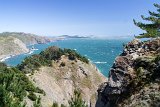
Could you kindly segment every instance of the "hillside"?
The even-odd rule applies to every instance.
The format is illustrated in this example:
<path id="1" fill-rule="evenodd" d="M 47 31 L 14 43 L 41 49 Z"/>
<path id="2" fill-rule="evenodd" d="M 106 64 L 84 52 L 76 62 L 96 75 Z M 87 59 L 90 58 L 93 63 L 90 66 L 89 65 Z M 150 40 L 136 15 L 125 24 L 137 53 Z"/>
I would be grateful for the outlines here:
<path id="1" fill-rule="evenodd" d="M 0 61 L 4 61 L 6 57 L 7 58 L 11 56 L 16 55 L 17 55 L 29 52 L 29 49 L 27 49 L 27 45 L 40 44 L 51 42 L 58 40 L 60 40 L 60 38 L 47 37 L 39 36 L 34 34 L 19 32 L 3 32 L 5 33 L 0 33 Z"/>
<path id="2" fill-rule="evenodd" d="M 0 35 L 0 59 L 2 59 L 9 56 L 14 55 L 16 55 L 29 52 L 29 49 L 27 49 L 26 45 L 20 40 L 14 37 L 9 36 L 5 37 L 1 37 Z"/>
<path id="3" fill-rule="evenodd" d="M 124 46 L 124 50 L 123 53 L 116 58 L 114 63 L 109 73 L 109 75 L 108 82 L 103 83 L 99 88 L 98 90 L 99 96 L 98 94 L 98 99 L 96 105 L 96 107 L 159 107 L 160 105 L 160 53 L 160 38 L 155 38 L 157 39 L 147 40 L 149 41 L 140 42 L 139 40 L 135 39 Z"/>
<path id="4" fill-rule="evenodd" d="M 96 90 L 97 90 L 99 85 L 105 81 L 106 81 L 106 78 L 98 71 L 96 67 L 92 64 L 84 57 L 77 53 L 73 50 L 67 49 L 61 49 L 57 47 L 52 46 L 43 51 L 38 55 L 33 55 L 25 59 L 21 64 L 17 66 L 19 70 L 25 72 L 28 77 L 36 87 L 38 87 L 43 90 L 44 90 L 46 96 L 42 95 L 41 96 L 41 101 L 42 107 L 51 107 L 53 103 L 54 102 L 60 105 L 61 104 L 68 105 L 68 102 L 74 94 L 74 91 L 78 89 L 81 93 L 82 95 L 82 99 L 86 102 L 88 106 L 90 105 L 94 106 L 96 102 L 96 98 L 97 94 Z M 31 105 L 29 100 L 28 102 L 27 100 L 27 105 Z"/>
<path id="5" fill-rule="evenodd" d="M 41 44 L 51 42 L 57 40 L 55 38 L 51 37 L 40 36 L 33 34 L 29 33 L 17 32 L 2 32 L 4 33 L 0 33 L 0 37 L 8 37 L 9 36 L 17 38 L 27 45 L 37 44 Z"/>
<path id="6" fill-rule="evenodd" d="M 74 90 L 77 89 L 81 90 L 83 100 L 89 105 L 91 104 L 93 107 L 95 104 L 97 92 L 96 94 L 96 91 L 99 84 L 105 81 L 105 79 L 96 69 L 92 64 L 86 64 L 82 62 L 79 60 L 77 60 L 77 62 L 70 60 L 65 56 L 63 56 L 60 58 L 62 59 L 57 62 L 58 61 L 53 61 L 53 66 L 51 67 L 40 67 L 38 71 L 35 71 L 34 75 L 28 77 L 33 81 L 34 84 L 44 90 L 46 94 L 46 96 L 42 96 L 41 98 L 42 98 L 41 102 L 43 106 L 44 107 L 48 107 L 52 105 L 53 103 L 53 101 L 59 103 L 57 104 L 61 104 L 68 105 L 68 101 L 70 100 L 74 93 Z M 62 63 L 66 64 L 62 66 Z"/>
<path id="7" fill-rule="evenodd" d="M 13 67 L 7 67 L 4 63 L 0 63 L 0 107 L 26 107 L 25 100 L 27 100 L 31 101 L 32 105 L 34 105 L 34 107 L 39 107 L 37 101 L 38 101 L 41 99 L 37 96 L 42 94 L 43 96 L 44 92 L 44 91 L 39 88 L 34 86 L 33 84 L 23 72 L 18 70 L 17 68 Z M 32 106 L 27 106 L 30 107 Z"/>

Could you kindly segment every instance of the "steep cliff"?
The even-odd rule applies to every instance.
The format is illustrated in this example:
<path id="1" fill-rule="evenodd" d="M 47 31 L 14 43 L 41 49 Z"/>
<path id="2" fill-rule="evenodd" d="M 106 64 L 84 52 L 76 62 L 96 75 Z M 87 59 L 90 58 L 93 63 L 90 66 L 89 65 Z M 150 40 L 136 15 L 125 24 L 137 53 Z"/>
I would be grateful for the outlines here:
<path id="1" fill-rule="evenodd" d="M 159 107 L 160 105 L 160 53 L 160 38 L 155 38 L 157 39 L 147 40 L 149 41 L 140 42 L 139 40 L 135 39 L 124 46 L 124 50 L 123 53 L 116 58 L 114 63 L 109 73 L 109 75 L 108 82 L 104 83 L 99 87 L 98 92 L 98 99 L 96 105 L 96 107 L 116 107 L 114 106 L 123 107 Z"/>
<path id="2" fill-rule="evenodd" d="M 14 37 L 13 37 L 7 36 L 9 37 L 0 37 L 0 59 L 1 59 L 8 56 L 12 55 L 16 55 L 29 52 L 29 49 L 27 49 L 26 45 L 20 40 Z"/>
<path id="3" fill-rule="evenodd" d="M 29 49 L 27 49 L 27 45 L 40 44 L 51 42 L 55 41 L 56 40 L 60 40 L 60 38 L 48 37 L 38 36 L 34 34 L 19 32 L 3 32 L 5 33 L 0 33 L 0 61 L 4 61 L 6 57 L 9 57 L 13 55 L 17 55 L 29 52 Z"/>

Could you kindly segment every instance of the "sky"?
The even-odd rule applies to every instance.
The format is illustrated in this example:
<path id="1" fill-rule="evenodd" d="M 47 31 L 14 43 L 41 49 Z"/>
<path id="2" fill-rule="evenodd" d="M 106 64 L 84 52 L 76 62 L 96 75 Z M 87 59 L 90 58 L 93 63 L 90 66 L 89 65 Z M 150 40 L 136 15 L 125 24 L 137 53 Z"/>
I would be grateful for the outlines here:
<path id="1" fill-rule="evenodd" d="M 135 19 L 142 22 L 141 15 L 148 15 L 148 10 L 155 11 L 153 3 L 160 3 L 160 0 L 0 0 L 0 32 L 21 32 L 32 33 L 45 36 L 73 35 L 93 35 L 99 37 L 115 37 L 132 35 L 137 35 L 143 32 L 133 24 L 133 19 Z"/>

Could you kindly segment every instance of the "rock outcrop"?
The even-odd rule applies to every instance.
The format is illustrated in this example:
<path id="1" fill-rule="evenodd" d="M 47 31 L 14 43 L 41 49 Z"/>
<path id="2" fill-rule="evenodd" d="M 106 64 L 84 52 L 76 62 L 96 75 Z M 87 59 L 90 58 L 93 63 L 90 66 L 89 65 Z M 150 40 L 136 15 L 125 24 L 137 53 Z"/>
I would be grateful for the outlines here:
<path id="1" fill-rule="evenodd" d="M 141 42 L 137 39 L 135 39 L 124 46 L 124 49 L 123 53 L 116 58 L 114 63 L 109 73 L 109 77 L 107 82 L 101 85 L 98 90 L 98 99 L 96 105 L 96 107 L 113 107 L 117 106 L 122 107 L 133 107 L 137 106 L 154 107 L 159 107 L 160 105 L 159 100 L 160 102 L 160 37 L 155 39 L 142 42 Z"/>

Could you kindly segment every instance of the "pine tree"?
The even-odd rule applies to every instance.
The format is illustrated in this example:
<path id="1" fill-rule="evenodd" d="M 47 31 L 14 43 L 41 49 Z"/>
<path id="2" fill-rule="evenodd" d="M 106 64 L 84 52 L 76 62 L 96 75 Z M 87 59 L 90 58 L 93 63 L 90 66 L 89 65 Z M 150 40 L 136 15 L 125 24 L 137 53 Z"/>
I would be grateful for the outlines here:
<path id="1" fill-rule="evenodd" d="M 138 36 L 135 37 L 140 38 L 151 38 L 160 37 L 160 5 L 159 4 L 155 4 L 153 5 L 157 8 L 157 12 L 153 12 L 149 11 L 150 16 L 148 17 L 144 17 L 143 15 L 141 16 L 143 20 L 151 22 L 146 24 L 141 22 L 135 22 L 137 21 L 133 20 L 135 25 L 142 29 L 143 30 L 147 32 L 142 34 L 141 34 Z"/>

